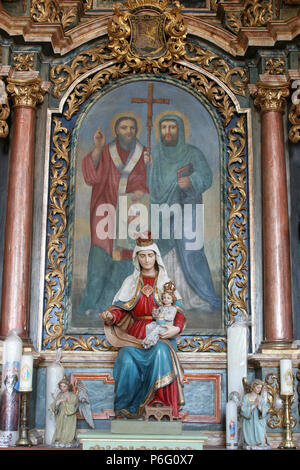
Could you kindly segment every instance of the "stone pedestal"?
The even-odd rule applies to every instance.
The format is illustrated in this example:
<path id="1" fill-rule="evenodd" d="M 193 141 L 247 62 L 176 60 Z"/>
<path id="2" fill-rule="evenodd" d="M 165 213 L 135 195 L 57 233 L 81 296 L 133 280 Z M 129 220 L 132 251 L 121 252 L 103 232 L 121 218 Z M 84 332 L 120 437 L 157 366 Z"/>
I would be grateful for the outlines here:
<path id="1" fill-rule="evenodd" d="M 203 445 L 207 439 L 200 431 L 186 431 L 182 430 L 182 423 L 178 421 L 169 422 L 165 421 L 159 422 L 155 421 L 131 420 L 116 420 L 111 422 L 111 426 L 110 430 L 95 430 L 77 433 L 83 450 L 185 450 L 203 450 Z"/>

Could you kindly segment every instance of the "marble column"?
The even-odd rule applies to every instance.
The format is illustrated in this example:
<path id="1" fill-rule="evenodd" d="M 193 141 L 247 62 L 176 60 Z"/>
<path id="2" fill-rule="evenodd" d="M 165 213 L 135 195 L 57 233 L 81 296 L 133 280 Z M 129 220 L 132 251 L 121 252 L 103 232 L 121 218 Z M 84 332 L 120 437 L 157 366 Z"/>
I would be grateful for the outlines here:
<path id="1" fill-rule="evenodd" d="M 260 349 L 282 350 L 291 348 L 293 340 L 292 302 L 291 293 L 291 275 L 289 229 L 287 186 L 283 122 L 283 116 L 286 99 L 289 95 L 289 83 L 285 76 L 278 76 L 262 75 L 258 80 L 254 103 L 261 111 L 261 152 L 262 174 L 262 226 L 263 248 L 263 304 L 264 326 L 264 339 Z"/>
<path id="2" fill-rule="evenodd" d="M 2 294 L 2 307 L 1 312 L 0 335 L 4 338 L 12 328 L 16 330 L 23 339 L 28 338 L 30 287 L 31 249 L 32 225 L 33 191 L 34 158 L 35 148 L 35 130 L 36 106 L 43 101 L 45 91 L 42 87 L 42 81 L 38 74 L 34 73 L 16 73 L 7 80 L 7 91 L 11 98 L 13 106 L 13 135 L 11 147 L 6 218 Z"/>

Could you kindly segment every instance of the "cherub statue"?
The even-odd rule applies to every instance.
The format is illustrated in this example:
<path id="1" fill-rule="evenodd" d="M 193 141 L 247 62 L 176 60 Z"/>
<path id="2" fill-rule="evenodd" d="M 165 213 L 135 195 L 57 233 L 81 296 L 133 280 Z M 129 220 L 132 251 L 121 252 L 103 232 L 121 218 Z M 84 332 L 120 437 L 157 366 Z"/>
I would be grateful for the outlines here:
<path id="1" fill-rule="evenodd" d="M 260 449 L 264 450 L 271 447 L 270 446 L 267 439 L 266 428 L 266 419 L 268 411 L 267 393 L 264 381 L 256 379 L 249 385 L 246 379 L 244 377 L 243 384 L 246 392 L 242 400 L 241 407 L 241 415 L 243 418 L 243 423 L 242 425 L 244 441 L 244 448 L 249 450 L 253 449 L 257 450 Z"/>
<path id="2" fill-rule="evenodd" d="M 152 315 L 155 320 L 150 323 L 146 325 L 146 337 L 142 342 L 142 346 L 147 349 L 155 345 L 158 341 L 161 333 L 165 331 L 164 325 L 173 325 L 177 310 L 173 305 L 177 299 L 175 295 L 176 287 L 172 280 L 164 284 L 161 299 L 163 305 L 152 311 Z"/>
<path id="3" fill-rule="evenodd" d="M 90 427 L 94 428 L 94 424 L 91 412 L 90 403 L 86 389 L 81 381 L 77 381 L 74 392 L 73 387 L 66 376 L 58 383 L 60 391 L 51 405 L 51 409 L 55 415 L 56 419 L 56 425 L 54 435 L 52 441 L 55 447 L 63 447 L 67 448 L 72 447 L 78 447 L 79 445 L 76 434 L 77 422 L 77 410 L 83 416 Z"/>

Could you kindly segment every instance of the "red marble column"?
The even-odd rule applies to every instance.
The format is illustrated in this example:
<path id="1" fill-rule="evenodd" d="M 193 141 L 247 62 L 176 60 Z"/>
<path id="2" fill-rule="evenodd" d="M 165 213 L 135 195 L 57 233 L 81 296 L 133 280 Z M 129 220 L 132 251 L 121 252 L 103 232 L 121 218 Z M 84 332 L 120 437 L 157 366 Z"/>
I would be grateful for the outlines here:
<path id="1" fill-rule="evenodd" d="M 290 245 L 286 172 L 283 123 L 283 114 L 285 99 L 289 93 L 288 82 L 264 82 L 259 82 L 255 102 L 261 109 L 261 150 L 262 172 L 262 208 L 263 252 L 263 286 L 264 340 L 262 344 L 262 349 L 289 349 L 293 340 L 292 300 L 291 287 Z"/>
<path id="2" fill-rule="evenodd" d="M 5 233 L 5 242 L 3 272 L 1 319 L 0 330 L 0 336 L 6 336 L 10 330 L 16 329 L 21 337 L 27 338 L 28 334 L 30 289 L 31 243 L 32 229 L 33 183 L 35 138 L 35 116 L 37 103 L 42 101 L 43 92 L 41 88 L 41 80 L 36 78 L 27 80 L 8 79 L 7 91 L 11 94 L 14 109 L 13 122 L 13 135 L 10 159 L 10 164 Z"/>

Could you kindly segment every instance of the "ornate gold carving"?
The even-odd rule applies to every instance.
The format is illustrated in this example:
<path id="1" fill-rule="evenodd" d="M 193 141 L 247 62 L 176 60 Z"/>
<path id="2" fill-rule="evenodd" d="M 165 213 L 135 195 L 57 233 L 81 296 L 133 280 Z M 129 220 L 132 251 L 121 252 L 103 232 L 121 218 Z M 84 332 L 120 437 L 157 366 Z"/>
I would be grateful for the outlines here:
<path id="1" fill-rule="evenodd" d="M 83 0 L 84 11 L 85 10 L 87 10 L 92 9 L 93 5 L 93 0 Z"/>
<path id="2" fill-rule="evenodd" d="M 34 53 L 16 53 L 13 55 L 14 65 L 14 69 L 17 71 L 33 71 L 34 69 Z"/>
<path id="3" fill-rule="evenodd" d="M 229 29 L 235 33 L 238 33 L 239 31 L 242 27 L 243 26 L 242 21 L 241 12 L 235 13 L 237 12 L 233 13 L 227 13 L 226 18 L 226 23 Z"/>
<path id="4" fill-rule="evenodd" d="M 9 116 L 10 112 L 10 109 L 7 94 L 5 89 L 5 85 L 4 81 L 0 78 L 0 138 L 5 138 L 8 136 L 9 130 L 8 126 L 6 121 Z"/>
<path id="5" fill-rule="evenodd" d="M 268 22 L 272 20 L 273 11 L 272 0 L 247 0 L 244 5 L 242 13 L 242 18 L 241 16 L 243 26 L 265 26 Z"/>
<path id="6" fill-rule="evenodd" d="M 61 64 L 52 67 L 50 73 L 50 80 L 54 83 L 54 87 L 52 93 L 54 97 L 58 98 L 78 77 L 97 66 L 104 63 L 107 60 L 111 59 L 111 57 L 106 44 L 104 44 L 93 48 L 81 53 L 76 57 L 73 60 L 70 65 Z"/>
<path id="7" fill-rule="evenodd" d="M 268 413 L 270 416 L 267 422 L 267 424 L 271 429 L 282 428 L 284 427 L 284 408 L 282 400 L 280 397 L 280 374 L 268 373 L 265 379 L 267 389 L 268 397 L 268 402 L 270 406 Z M 291 423 L 291 428 L 295 427 L 297 423 L 296 417 L 292 416 L 290 417 Z M 290 405 L 294 400 L 294 395 L 289 397 Z"/>
<path id="8" fill-rule="evenodd" d="M 289 140 L 294 143 L 296 143 L 300 142 L 300 104 L 292 104 L 289 111 L 289 120 L 292 125 L 290 129 L 289 130 Z"/>
<path id="9" fill-rule="evenodd" d="M 66 214 L 66 204 L 68 188 L 67 177 L 67 173 L 69 166 L 69 153 L 70 135 L 66 128 L 62 127 L 60 122 L 57 117 L 54 117 L 53 142 L 53 148 L 54 152 L 51 159 L 50 188 L 49 200 L 50 210 L 48 216 L 48 221 L 52 230 L 48 235 L 47 249 L 48 271 L 45 278 L 46 300 L 46 305 L 44 317 L 44 326 L 48 335 L 44 341 L 45 347 L 51 341 L 53 341 L 52 349 L 60 348 L 58 343 L 63 334 L 64 298 L 65 277 L 64 270 L 66 245 L 64 241 L 67 221 Z M 56 283 L 58 279 L 58 285 L 57 289 L 51 289 Z M 56 323 L 52 322 L 54 315 L 56 318 Z M 67 136 L 62 136 L 63 132 Z"/>
<path id="10" fill-rule="evenodd" d="M 249 78 L 247 70 L 241 67 L 233 67 L 230 65 L 222 58 L 216 54 L 208 50 L 203 49 L 195 44 L 187 43 L 187 50 L 185 55 L 185 59 L 200 66 L 220 79 L 225 84 L 236 94 L 243 96 L 245 96 Z"/>
<path id="11" fill-rule="evenodd" d="M 167 0 L 127 0 L 124 4 L 128 9 L 129 11 L 133 12 L 140 9 L 150 8 L 154 8 L 156 10 L 163 11 L 167 8 L 171 1 Z"/>
<path id="12" fill-rule="evenodd" d="M 273 9 L 272 0 L 245 0 L 241 6 L 234 12 L 229 9 L 226 9 L 225 18 L 226 24 L 229 28 L 229 29 L 235 33 L 239 32 L 241 28 L 246 27 L 261 27 L 265 26 L 272 20 L 273 16 Z"/>
<path id="13" fill-rule="evenodd" d="M 257 90 L 255 94 L 254 101 L 255 105 L 260 108 L 261 112 L 275 111 L 284 112 L 285 102 L 286 104 L 286 99 L 289 95 L 289 85 L 285 83 L 284 84 L 274 83 L 275 84 L 258 82 L 257 85 Z"/>
<path id="14" fill-rule="evenodd" d="M 160 2 L 156 2 L 159 13 L 141 16 L 131 14 L 135 9 L 128 11 L 122 11 L 120 3 L 115 6 L 114 13 L 108 25 L 108 36 L 109 38 L 108 47 L 111 51 L 111 56 L 119 61 L 122 61 L 133 69 L 141 73 L 155 70 L 165 70 L 175 61 L 183 57 L 185 53 L 185 40 L 187 29 L 180 12 L 182 7 L 176 0 L 171 10 L 164 10 L 167 3 L 163 0 Z M 154 29 L 152 36 L 149 31 L 141 31 L 145 26 L 148 20 L 152 21 L 148 28 Z M 144 5 L 144 13 L 151 11 L 151 5 Z M 141 2 L 129 2 L 131 8 Z M 142 52 L 145 47 L 148 51 L 145 57 Z M 137 21 L 138 24 L 135 29 L 133 20 Z M 137 31 L 136 35 L 133 31 Z"/>
<path id="15" fill-rule="evenodd" d="M 216 54 L 201 48 L 189 42 L 184 55 L 184 59 L 200 66 L 205 70 L 215 75 L 231 89 L 235 93 L 245 97 L 247 85 L 249 81 L 247 70 L 240 67 L 231 67 L 226 61 Z M 62 64 L 53 66 L 50 72 L 50 79 L 54 84 L 52 93 L 54 97 L 58 98 L 78 77 L 108 60 L 112 58 L 106 44 L 87 50 L 74 58 L 70 65 L 66 65 Z M 135 70 L 127 65 L 114 65 L 111 74 L 114 79 Z M 160 72 L 158 68 L 153 71 Z"/>
<path id="16" fill-rule="evenodd" d="M 40 78 L 35 78 L 26 80 L 11 78 L 7 78 L 7 90 L 11 97 L 13 101 L 13 107 L 29 107 L 36 108 L 37 105 L 43 102 L 43 97 L 46 91 L 41 87 L 42 81 Z"/>
<path id="17" fill-rule="evenodd" d="M 226 339 L 222 337 L 210 337 L 204 338 L 200 336 L 191 338 L 187 337 L 181 338 L 177 340 L 177 345 L 178 351 L 183 352 L 212 352 L 210 351 L 219 352 L 226 352 Z"/>
<path id="18" fill-rule="evenodd" d="M 67 7 L 60 5 L 58 0 L 32 0 L 30 14 L 31 12 L 31 18 L 34 22 L 41 23 L 61 24 L 64 29 L 65 29 L 72 24 L 77 20 L 77 7 Z"/>
<path id="19" fill-rule="evenodd" d="M 227 169 L 229 186 L 227 191 L 230 210 L 228 216 L 228 229 L 229 235 L 228 239 L 229 245 L 227 249 L 229 255 L 228 264 L 229 269 L 228 288 L 228 313 L 230 326 L 234 322 L 234 318 L 239 312 L 244 317 L 248 317 L 247 299 L 248 291 L 248 271 L 247 260 L 248 252 L 246 242 L 247 237 L 246 228 L 248 222 L 246 204 L 247 199 L 246 186 L 246 171 L 245 148 L 246 143 L 245 126 L 245 118 L 243 115 L 237 122 L 236 127 L 230 129 L 228 134 L 229 144 L 229 155 Z"/>
<path id="20" fill-rule="evenodd" d="M 30 14 L 31 12 L 31 19 L 36 22 L 41 23 L 51 23 L 53 24 L 61 22 L 60 17 L 60 10 L 58 2 L 55 0 L 32 0 Z"/>
<path id="21" fill-rule="evenodd" d="M 266 69 L 265 73 L 271 75 L 285 74 L 285 61 L 283 58 L 277 57 L 270 57 L 265 59 L 265 63 Z"/>

